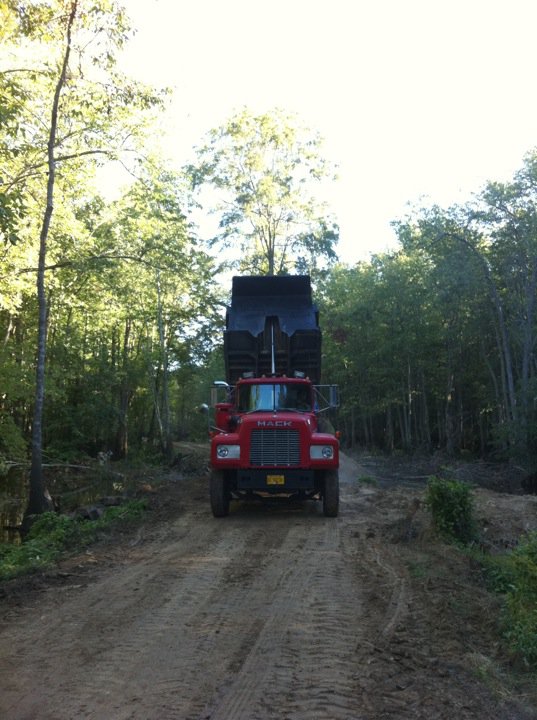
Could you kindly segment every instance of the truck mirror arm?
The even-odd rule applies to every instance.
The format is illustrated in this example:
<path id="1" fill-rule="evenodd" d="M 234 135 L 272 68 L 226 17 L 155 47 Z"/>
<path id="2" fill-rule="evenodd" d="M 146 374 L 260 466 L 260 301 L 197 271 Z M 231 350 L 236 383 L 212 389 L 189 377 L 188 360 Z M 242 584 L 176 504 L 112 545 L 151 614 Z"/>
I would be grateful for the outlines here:
<path id="1" fill-rule="evenodd" d="M 209 426 L 210 431 L 216 431 L 220 433 L 227 433 L 228 431 L 228 430 L 212 425 Z"/>

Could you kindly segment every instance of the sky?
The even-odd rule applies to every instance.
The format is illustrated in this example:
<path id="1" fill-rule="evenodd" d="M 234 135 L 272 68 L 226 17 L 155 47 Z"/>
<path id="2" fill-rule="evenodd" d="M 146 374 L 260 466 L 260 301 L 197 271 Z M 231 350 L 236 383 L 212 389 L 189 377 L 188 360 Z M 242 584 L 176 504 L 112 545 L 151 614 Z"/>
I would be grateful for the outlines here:
<path id="1" fill-rule="evenodd" d="M 397 245 L 391 222 L 405 216 L 410 206 L 437 203 L 444 207 L 469 200 L 490 180 L 507 181 L 522 165 L 525 154 L 537 146 L 537 42 L 537 2 L 533 0 L 248 0 L 122 0 L 137 31 L 122 59 L 123 68 L 139 80 L 173 89 L 173 96 L 161 129 L 164 151 L 178 167 L 192 158 L 192 148 L 202 143 L 204 135 L 244 106 L 258 113 L 277 107 L 298 115 L 307 126 L 324 136 L 323 155 L 338 165 L 338 180 L 326 189 L 326 198 L 340 226 L 339 256 L 350 264 Z"/>

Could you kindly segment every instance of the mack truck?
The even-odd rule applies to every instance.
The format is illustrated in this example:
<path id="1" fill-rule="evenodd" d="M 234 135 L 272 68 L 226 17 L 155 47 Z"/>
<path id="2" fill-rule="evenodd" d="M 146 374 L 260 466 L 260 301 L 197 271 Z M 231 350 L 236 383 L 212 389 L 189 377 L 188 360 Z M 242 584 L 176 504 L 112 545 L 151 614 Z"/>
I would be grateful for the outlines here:
<path id="1" fill-rule="evenodd" d="M 327 416 L 328 411 L 338 406 L 338 390 L 336 385 L 321 385 L 321 334 L 318 309 L 313 303 L 309 275 L 294 276 L 235 276 L 232 280 L 231 306 L 227 307 L 224 337 L 225 380 L 215 381 L 211 390 L 214 424 L 210 426 L 211 443 L 209 492 L 212 512 L 217 519 L 229 515 L 230 499 L 252 496 L 271 497 L 278 496 L 320 500 L 325 517 L 337 517 L 339 508 L 339 437 Z"/>

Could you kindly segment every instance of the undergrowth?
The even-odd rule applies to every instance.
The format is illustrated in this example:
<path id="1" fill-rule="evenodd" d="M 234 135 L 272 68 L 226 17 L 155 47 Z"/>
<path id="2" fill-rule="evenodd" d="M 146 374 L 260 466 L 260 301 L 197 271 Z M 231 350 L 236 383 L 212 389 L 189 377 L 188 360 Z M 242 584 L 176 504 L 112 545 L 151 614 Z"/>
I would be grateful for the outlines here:
<path id="1" fill-rule="evenodd" d="M 448 480 L 433 476 L 428 481 L 426 495 L 426 504 L 430 509 L 434 525 L 441 536 L 448 540 L 459 542 L 465 545 L 476 539 L 477 535 L 477 526 L 475 522 L 473 492 L 471 486 L 456 480 Z"/>
<path id="2" fill-rule="evenodd" d="M 358 477 L 358 482 L 359 482 L 364 485 L 373 486 L 378 486 L 378 480 L 374 477 L 365 475 Z"/>
<path id="3" fill-rule="evenodd" d="M 53 512 L 46 512 L 36 520 L 22 545 L 0 544 L 0 580 L 6 579 L 51 565 L 64 554 L 81 549 L 97 539 L 102 532 L 119 522 L 127 523 L 141 517 L 147 508 L 146 500 L 133 500 L 123 505 L 107 508 L 101 518 L 93 521 L 83 520 L 65 515 L 60 515 Z"/>
<path id="4" fill-rule="evenodd" d="M 504 608 L 501 620 L 503 634 L 507 641 L 512 658 L 524 667 L 533 671 L 537 670 L 537 531 L 530 534 L 513 550 L 508 553 L 497 555 L 479 553 L 479 558 L 489 589 L 504 596 Z"/>
<path id="5" fill-rule="evenodd" d="M 431 512 L 434 525 L 443 538 L 465 548 L 465 552 L 482 566 L 488 589 L 503 596 L 504 604 L 501 620 L 502 633 L 507 642 L 512 660 L 526 669 L 533 671 L 537 670 L 537 532 L 527 535 L 513 551 L 493 556 L 480 548 L 474 509 L 473 492 L 471 486 L 458 481 L 431 477 L 428 482 L 426 494 L 426 503 Z"/>

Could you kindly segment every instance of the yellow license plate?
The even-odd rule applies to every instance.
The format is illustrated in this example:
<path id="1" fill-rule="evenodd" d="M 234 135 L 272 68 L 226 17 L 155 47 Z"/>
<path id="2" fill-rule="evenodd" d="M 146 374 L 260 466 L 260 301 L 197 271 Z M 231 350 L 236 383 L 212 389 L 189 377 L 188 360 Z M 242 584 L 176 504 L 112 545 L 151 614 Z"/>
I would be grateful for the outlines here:
<path id="1" fill-rule="evenodd" d="M 285 483 L 285 479 L 284 475 L 267 475 L 267 485 L 284 485 Z"/>

